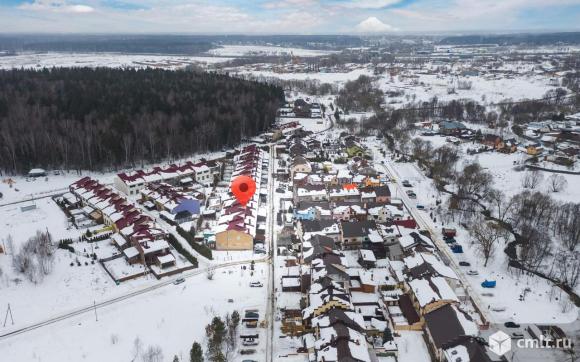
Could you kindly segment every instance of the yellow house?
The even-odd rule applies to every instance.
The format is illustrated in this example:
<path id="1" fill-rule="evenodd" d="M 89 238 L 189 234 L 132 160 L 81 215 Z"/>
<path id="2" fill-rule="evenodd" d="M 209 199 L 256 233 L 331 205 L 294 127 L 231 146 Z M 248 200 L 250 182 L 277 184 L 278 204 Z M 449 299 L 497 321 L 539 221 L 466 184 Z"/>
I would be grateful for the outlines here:
<path id="1" fill-rule="evenodd" d="M 529 145 L 527 146 L 526 147 L 526 153 L 529 155 L 535 156 L 540 154 L 543 150 L 541 147 L 534 145 Z"/>
<path id="2" fill-rule="evenodd" d="M 381 186 L 381 184 L 378 178 L 372 178 L 367 176 L 364 181 L 364 185 L 367 187 L 376 187 Z"/>
<path id="3" fill-rule="evenodd" d="M 229 229 L 221 232 L 216 233 L 216 250 L 253 250 L 253 238 L 250 234 L 245 231 L 234 229 Z"/>

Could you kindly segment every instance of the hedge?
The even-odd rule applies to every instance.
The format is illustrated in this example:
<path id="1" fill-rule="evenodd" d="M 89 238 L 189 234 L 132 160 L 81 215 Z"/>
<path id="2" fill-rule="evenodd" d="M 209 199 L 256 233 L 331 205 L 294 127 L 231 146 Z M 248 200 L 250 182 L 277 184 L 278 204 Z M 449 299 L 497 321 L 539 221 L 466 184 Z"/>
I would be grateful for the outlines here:
<path id="1" fill-rule="evenodd" d="M 58 248 L 61 249 L 67 250 L 72 253 L 76 252 L 75 251 L 74 247 L 70 245 L 73 243 L 72 239 L 63 239 L 58 242 Z"/>
<path id="2" fill-rule="evenodd" d="M 168 236 L 168 240 L 171 245 L 181 254 L 193 265 L 197 268 L 198 267 L 198 263 L 197 259 L 193 256 L 185 249 L 183 247 L 179 242 L 174 235 L 170 234 Z"/>
<path id="3" fill-rule="evenodd" d="M 180 226 L 177 226 L 176 229 L 179 235 L 183 237 L 194 250 L 195 250 L 201 255 L 205 257 L 210 260 L 213 260 L 212 254 L 212 250 L 206 246 L 202 244 L 195 242 L 194 237 Z"/>

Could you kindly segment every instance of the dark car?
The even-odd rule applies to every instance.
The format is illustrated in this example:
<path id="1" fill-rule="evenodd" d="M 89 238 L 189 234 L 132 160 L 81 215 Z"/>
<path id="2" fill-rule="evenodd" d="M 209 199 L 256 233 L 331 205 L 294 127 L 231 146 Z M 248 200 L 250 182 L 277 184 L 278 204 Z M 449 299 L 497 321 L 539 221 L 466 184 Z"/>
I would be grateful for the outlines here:
<path id="1" fill-rule="evenodd" d="M 520 328 L 520 325 L 514 322 L 508 321 L 509 322 L 505 322 L 504 325 L 507 328 Z"/>
<path id="2" fill-rule="evenodd" d="M 461 261 L 459 263 L 460 266 L 464 266 L 467 267 L 472 265 L 468 262 L 462 261 Z"/>

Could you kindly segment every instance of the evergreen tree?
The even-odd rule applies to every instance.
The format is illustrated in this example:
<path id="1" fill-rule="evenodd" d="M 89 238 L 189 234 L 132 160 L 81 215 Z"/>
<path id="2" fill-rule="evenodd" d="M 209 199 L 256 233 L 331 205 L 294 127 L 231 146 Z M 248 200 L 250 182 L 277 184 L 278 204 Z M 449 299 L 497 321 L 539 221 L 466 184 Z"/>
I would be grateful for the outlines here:
<path id="1" fill-rule="evenodd" d="M 194 342 L 190 351 L 190 362 L 202 362 L 204 361 L 202 348 L 200 344 L 196 342 Z"/>
<path id="2" fill-rule="evenodd" d="M 236 310 L 232 313 L 231 318 L 232 324 L 235 330 L 238 326 L 240 321 L 240 316 L 238 311 Z"/>

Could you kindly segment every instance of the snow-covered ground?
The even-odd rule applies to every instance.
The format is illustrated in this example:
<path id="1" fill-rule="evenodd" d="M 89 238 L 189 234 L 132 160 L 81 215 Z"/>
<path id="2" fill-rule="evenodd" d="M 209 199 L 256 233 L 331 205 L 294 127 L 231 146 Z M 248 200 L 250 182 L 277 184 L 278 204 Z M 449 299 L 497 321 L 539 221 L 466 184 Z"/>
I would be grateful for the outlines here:
<path id="1" fill-rule="evenodd" d="M 472 289 L 477 293 L 483 308 L 488 308 L 487 312 L 492 314 L 495 322 L 503 322 L 511 320 L 523 323 L 571 323 L 578 318 L 579 309 L 571 304 L 567 296 L 557 288 L 552 288 L 548 282 L 537 277 L 522 276 L 518 277 L 507 271 L 507 257 L 503 250 L 505 245 L 498 245 L 493 256 L 486 267 L 475 246 L 471 244 L 468 232 L 457 222 L 442 223 L 439 218 L 434 224 L 436 232 L 440 232 L 441 227 L 455 227 L 458 231 L 457 241 L 463 246 L 464 254 L 451 254 L 456 262 L 465 261 L 470 263 L 471 267 L 465 267 L 464 274 Z M 446 196 L 440 194 L 434 187 L 432 180 L 428 179 L 415 164 L 391 162 L 386 158 L 394 170 L 398 179 L 410 181 L 417 196 L 417 200 L 410 200 L 425 205 L 425 211 L 419 211 L 425 220 L 429 220 L 431 209 L 435 207 L 436 199 Z M 503 189 L 502 185 L 513 181 L 505 181 L 517 178 L 508 174 L 507 165 L 504 178 L 497 181 L 496 185 Z M 482 288 L 481 284 L 485 279 L 498 281 L 495 289 Z M 465 275 L 468 269 L 478 270 L 479 275 L 475 276 Z M 524 301 L 520 301 L 520 296 L 527 287 L 531 290 L 526 293 Z M 500 167 L 501 163 L 491 161 L 488 167 Z M 379 151 L 374 151 L 375 160 L 382 161 Z M 500 307 L 506 308 L 504 312 L 496 312 L 491 309 Z M 517 154 L 507 155 L 496 153 L 489 153 L 493 155 L 511 157 Z M 518 192 L 514 187 L 511 192 Z M 400 196 L 397 189 L 395 196 Z M 373 147 L 379 146 L 377 141 Z M 485 296 L 489 292 L 493 296 Z M 518 186 L 520 181 L 517 177 Z M 507 163 L 512 164 L 511 160 Z"/>
<path id="2" fill-rule="evenodd" d="M 257 280 L 265 282 L 267 273 L 265 264 L 256 264 L 256 271 L 252 277 L 248 269 L 244 270 L 237 266 L 217 271 L 212 281 L 208 280 L 204 274 L 187 279 L 185 283 L 177 285 L 170 284 L 153 292 L 133 298 L 105 307 L 90 312 L 20 335 L 0 341 L 3 361 L 60 361 L 64 362 L 93 361 L 121 361 L 142 360 L 135 359 L 135 339 L 140 339 L 142 353 L 150 346 L 159 346 L 163 352 L 163 361 L 171 361 L 176 354 L 181 361 L 187 361 L 192 343 L 197 341 L 205 348 L 205 327 L 215 315 L 223 317 L 237 309 L 243 317 L 243 311 L 247 309 L 259 309 L 260 319 L 264 319 L 266 288 L 249 288 L 249 282 Z M 257 352 L 247 358 L 265 362 L 265 329 L 259 329 L 261 338 L 260 345 L 253 347 Z M 32 289 L 28 298 L 41 307 L 45 300 L 36 297 Z M 232 361 L 240 361 L 246 359 L 235 352 Z M 15 311 L 15 320 L 24 318 Z M 13 312 L 18 304 L 12 303 Z M 30 348 L 33 340 L 35 348 Z M 6 304 L 0 303 L 3 309 Z M 240 340 L 237 348 L 241 347 Z"/>
<path id="3" fill-rule="evenodd" d="M 271 46 L 245 45 L 223 45 L 222 47 L 210 50 L 208 53 L 213 55 L 222 56 L 239 56 L 262 55 L 291 55 L 305 57 L 311 57 L 331 54 L 337 52 L 330 51 L 307 49 L 287 47 Z"/>
<path id="4" fill-rule="evenodd" d="M 401 97 L 387 97 L 386 103 L 405 103 L 409 100 L 426 101 L 436 97 L 441 101 L 447 101 L 455 99 L 470 99 L 480 102 L 497 102 L 507 99 L 530 99 L 541 98 L 547 91 L 557 88 L 548 84 L 549 78 L 539 75 L 520 75 L 512 78 L 502 77 L 495 78 L 477 77 L 460 78 L 473 83 L 470 90 L 462 90 L 455 87 L 456 94 L 448 94 L 448 88 L 457 82 L 457 76 L 453 75 L 417 74 L 415 79 L 398 76 L 392 77 L 382 76 L 378 83 L 381 89 L 386 92 L 393 91 L 404 91 L 405 95 Z"/>
<path id="5" fill-rule="evenodd" d="M 67 191 L 70 184 L 79 179 L 85 176 L 89 176 L 93 178 L 98 179 L 105 184 L 109 184 L 113 182 L 114 173 L 108 173 L 104 174 L 100 173 L 87 172 L 79 173 L 72 171 L 67 173 L 62 173 L 58 175 L 48 172 L 47 177 L 30 178 L 22 176 L 0 176 L 0 192 L 3 196 L 0 200 L 0 206 L 9 203 L 23 201 L 56 193 L 63 193 Z M 11 188 L 9 180 L 14 181 Z"/>
<path id="6" fill-rule="evenodd" d="M 313 80 L 318 80 L 323 83 L 343 83 L 347 81 L 358 79 L 361 75 L 371 75 L 372 73 L 367 69 L 357 69 L 347 72 L 327 72 L 329 73 L 321 72 L 297 73 L 278 73 L 271 71 L 254 71 L 238 70 L 234 67 L 232 71 L 241 75 L 250 74 L 257 77 L 262 76 L 266 78 L 276 78 L 284 80 L 304 80 L 308 79 Z"/>
<path id="7" fill-rule="evenodd" d="M 430 362 L 429 353 L 422 332 L 408 331 L 399 331 L 399 337 L 395 336 L 395 341 L 398 347 L 398 362 Z"/>
<path id="8" fill-rule="evenodd" d="M 227 57 L 219 57 L 209 56 L 205 57 L 195 56 L 149 55 L 133 54 L 107 53 L 71 53 L 49 52 L 47 53 L 24 53 L 16 55 L 6 56 L 0 56 L 0 69 L 24 68 L 33 69 L 39 69 L 47 67 L 111 67 L 115 68 L 130 67 L 142 68 L 151 67 L 157 67 L 167 69 L 179 69 L 191 64 L 211 64 L 225 62 L 232 59 Z"/>
<path id="9" fill-rule="evenodd" d="M 0 268 L 4 271 L 0 277 L 0 309 L 5 310 L 9 302 L 14 315 L 15 324 L 9 328 L 19 327 L 48 318 L 91 303 L 120 295 L 135 288 L 153 282 L 153 277 L 137 279 L 117 286 L 99 263 L 92 263 L 87 253 L 96 252 L 99 257 L 109 257 L 117 251 L 107 240 L 92 244 L 75 242 L 73 246 L 77 254 L 61 249 L 57 249 L 52 272 L 35 285 L 24 276 L 13 270 L 11 257 L 13 252 L 4 241 L 10 234 L 13 239 L 14 249 L 19 250 L 24 243 L 38 231 L 49 231 L 54 240 L 69 238 L 76 240 L 83 232 L 69 226 L 65 215 L 50 197 L 35 201 L 36 209 L 24 212 L 19 209 L 22 204 L 0 207 L 0 240 L 7 248 L 8 254 L 0 254 Z M 79 267 L 77 261 L 81 263 Z"/>

